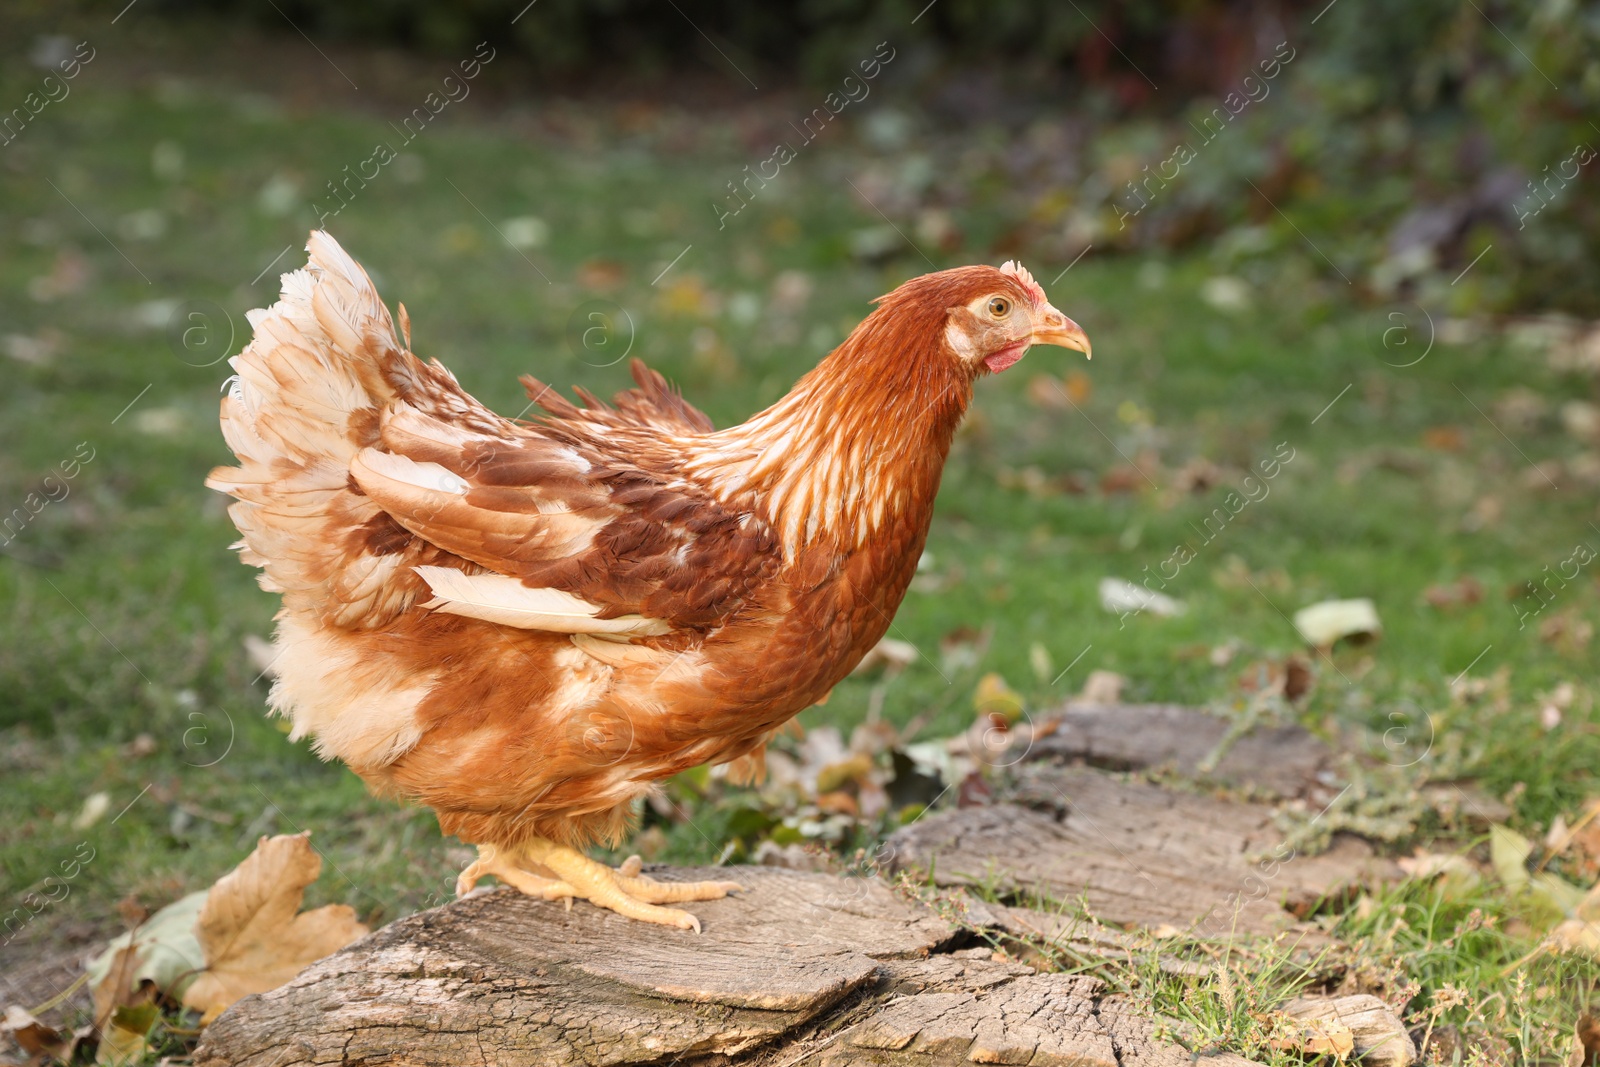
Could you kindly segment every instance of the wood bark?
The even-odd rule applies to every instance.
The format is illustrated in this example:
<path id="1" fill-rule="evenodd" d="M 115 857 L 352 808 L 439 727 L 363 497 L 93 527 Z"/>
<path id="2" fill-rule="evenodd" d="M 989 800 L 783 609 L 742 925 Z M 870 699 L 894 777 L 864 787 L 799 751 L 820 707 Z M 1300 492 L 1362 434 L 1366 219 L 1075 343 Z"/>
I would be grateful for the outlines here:
<path id="1" fill-rule="evenodd" d="M 1198 709 L 1177 705 L 1103 705 L 1069 704 L 1062 708 L 1054 731 L 1033 741 L 1029 759 L 1084 763 L 1109 770 L 1171 770 L 1188 777 L 1248 788 L 1272 797 L 1302 797 L 1332 783 L 1333 751 L 1298 725 L 1260 726 L 1234 737 L 1231 722 Z"/>
<path id="2" fill-rule="evenodd" d="M 1113 998 L 1091 977 L 1038 974 L 1014 962 L 992 960 L 989 948 L 959 948 L 964 932 L 880 881 L 764 868 L 740 868 L 745 894 L 694 906 L 706 927 L 703 935 L 631 922 L 580 901 L 570 909 L 499 889 L 399 921 L 316 964 L 280 989 L 242 999 L 209 1027 L 195 1056 L 196 1067 L 292 1067 L 392 1064 L 420 1067 L 676 1064 L 769 1067 L 866 1064 L 925 1067 L 981 1062 L 1088 1067 L 1180 1067 L 1194 1062 L 1189 1052 L 1154 1037 L 1155 1022 Z M 662 878 L 727 877 L 726 868 L 651 872 Z M 1213 1067 L 1246 1065 L 1235 1056 L 1203 1059 Z"/>
<path id="3" fill-rule="evenodd" d="M 1177 791 L 1080 767 L 1037 767 L 1028 769 L 1021 792 L 1037 802 L 1050 802 L 1060 816 L 1009 803 L 933 814 L 891 836 L 886 846 L 892 868 L 930 872 L 939 886 L 991 888 L 1021 900 L 1033 895 L 1065 906 L 1068 916 L 1086 912 L 1106 924 L 1177 928 L 1213 937 L 1241 934 L 1271 935 L 1296 928 L 1297 920 L 1317 899 L 1364 880 L 1385 880 L 1399 876 L 1392 862 L 1378 858 L 1368 844 L 1348 835 L 1337 835 L 1333 848 L 1317 856 L 1304 856 L 1288 845 L 1269 805 Z"/>

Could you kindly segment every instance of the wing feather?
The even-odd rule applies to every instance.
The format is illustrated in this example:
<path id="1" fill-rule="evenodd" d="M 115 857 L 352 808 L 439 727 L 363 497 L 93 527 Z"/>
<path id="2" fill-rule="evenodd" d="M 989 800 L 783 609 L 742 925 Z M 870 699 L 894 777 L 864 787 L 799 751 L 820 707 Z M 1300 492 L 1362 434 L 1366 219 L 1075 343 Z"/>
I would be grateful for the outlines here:
<path id="1" fill-rule="evenodd" d="M 599 618 L 600 607 L 558 589 L 528 587 L 517 579 L 495 574 L 470 575 L 449 567 L 420 566 L 415 569 L 436 596 L 423 607 L 520 628 L 571 634 L 610 634 L 632 636 L 658 636 L 670 632 L 671 627 L 663 621 L 635 615 L 606 619 Z"/>

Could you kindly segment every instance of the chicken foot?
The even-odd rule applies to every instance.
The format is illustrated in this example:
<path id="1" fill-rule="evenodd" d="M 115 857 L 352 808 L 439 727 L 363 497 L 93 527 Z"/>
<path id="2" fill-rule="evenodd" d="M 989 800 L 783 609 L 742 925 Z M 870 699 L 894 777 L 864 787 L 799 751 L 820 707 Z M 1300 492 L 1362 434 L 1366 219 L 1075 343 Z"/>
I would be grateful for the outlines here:
<path id="1" fill-rule="evenodd" d="M 525 894 L 547 900 L 579 898 L 634 919 L 701 932 L 700 922 L 693 914 L 661 904 L 722 898 L 743 887 L 732 881 L 662 882 L 640 874 L 642 862 L 634 855 L 615 870 L 567 846 L 539 838 L 508 848 L 479 844 L 479 858 L 463 870 L 457 881 L 458 897 L 470 892 L 481 877 L 492 876 Z"/>

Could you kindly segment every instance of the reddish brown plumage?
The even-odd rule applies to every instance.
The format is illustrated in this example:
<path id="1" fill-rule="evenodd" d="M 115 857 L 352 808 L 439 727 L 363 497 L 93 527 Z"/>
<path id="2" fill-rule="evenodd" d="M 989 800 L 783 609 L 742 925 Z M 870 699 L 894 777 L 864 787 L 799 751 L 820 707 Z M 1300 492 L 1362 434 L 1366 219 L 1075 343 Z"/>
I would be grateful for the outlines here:
<path id="1" fill-rule="evenodd" d="M 621 834 L 634 800 L 660 778 L 709 761 L 753 772 L 771 732 L 827 693 L 883 635 L 908 586 L 925 541 L 943 462 L 987 355 L 1024 343 L 1050 308 L 1024 270 L 972 267 L 920 277 L 898 288 L 778 405 L 721 433 L 653 372 L 634 364 L 635 387 L 607 405 L 584 393 L 579 407 L 531 377 L 523 381 L 547 415 L 533 423 L 512 423 L 482 408 L 437 364 L 424 364 L 404 348 L 364 272 L 326 235 L 313 233 L 309 268 L 286 276 L 282 301 L 251 318 L 258 335 L 234 364 L 240 379 L 223 403 L 223 427 L 241 466 L 214 471 L 208 484 L 233 494 L 245 561 L 264 567 L 263 586 L 283 593 L 273 704 L 328 757 L 340 757 L 377 789 L 413 798 L 437 810 L 443 830 L 475 843 L 511 844 L 535 836 L 576 845 Z M 994 314 L 997 296 L 1016 310 Z"/>

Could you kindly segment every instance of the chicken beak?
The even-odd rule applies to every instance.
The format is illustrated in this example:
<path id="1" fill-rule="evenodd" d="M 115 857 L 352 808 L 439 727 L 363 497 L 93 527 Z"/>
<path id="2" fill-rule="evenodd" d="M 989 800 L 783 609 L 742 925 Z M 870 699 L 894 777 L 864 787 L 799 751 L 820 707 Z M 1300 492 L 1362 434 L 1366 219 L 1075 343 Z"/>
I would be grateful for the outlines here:
<path id="1" fill-rule="evenodd" d="M 1029 345 L 1052 345 L 1080 351 L 1088 358 L 1092 358 L 1091 344 L 1081 327 L 1047 302 L 1033 315 L 1033 325 Z"/>

